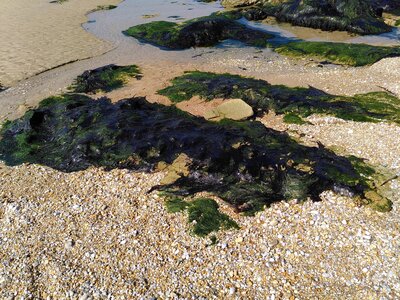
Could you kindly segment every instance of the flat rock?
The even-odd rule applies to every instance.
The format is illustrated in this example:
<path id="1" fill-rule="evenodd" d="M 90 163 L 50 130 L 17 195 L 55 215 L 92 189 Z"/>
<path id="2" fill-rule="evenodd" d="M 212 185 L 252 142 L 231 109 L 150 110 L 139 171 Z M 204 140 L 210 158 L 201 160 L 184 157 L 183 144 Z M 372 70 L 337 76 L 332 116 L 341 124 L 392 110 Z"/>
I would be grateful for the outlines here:
<path id="1" fill-rule="evenodd" d="M 205 113 L 204 117 L 209 120 L 220 120 L 225 118 L 235 120 L 243 120 L 253 116 L 254 113 L 252 107 L 247 104 L 247 103 L 240 99 L 233 99 L 225 102 L 221 104 L 215 108 Z"/>

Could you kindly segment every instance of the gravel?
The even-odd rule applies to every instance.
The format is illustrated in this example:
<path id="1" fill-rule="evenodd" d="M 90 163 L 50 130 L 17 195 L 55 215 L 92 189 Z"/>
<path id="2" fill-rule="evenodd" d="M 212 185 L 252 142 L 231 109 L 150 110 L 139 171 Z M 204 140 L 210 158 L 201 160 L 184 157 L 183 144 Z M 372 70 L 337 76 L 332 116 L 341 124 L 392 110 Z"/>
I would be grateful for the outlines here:
<path id="1" fill-rule="evenodd" d="M 148 190 L 163 178 L 163 173 L 137 173 L 126 170 L 107 171 L 95 168 L 73 173 L 64 173 L 37 165 L 25 165 L 10 167 L 2 165 L 0 171 L 0 299 L 54 298 L 59 299 L 244 299 L 250 298 L 265 299 L 395 299 L 400 297 L 399 231 L 400 227 L 399 202 L 395 200 L 393 211 L 382 214 L 363 207 L 357 207 L 351 199 L 340 197 L 328 191 L 323 194 L 323 202 L 279 202 L 254 217 L 240 216 L 222 201 L 218 201 L 222 210 L 238 222 L 242 229 L 217 233 L 218 243 L 212 246 L 209 239 L 201 239 L 190 234 L 190 226 L 185 215 L 167 213 L 162 199 L 155 192 L 148 194 Z"/>

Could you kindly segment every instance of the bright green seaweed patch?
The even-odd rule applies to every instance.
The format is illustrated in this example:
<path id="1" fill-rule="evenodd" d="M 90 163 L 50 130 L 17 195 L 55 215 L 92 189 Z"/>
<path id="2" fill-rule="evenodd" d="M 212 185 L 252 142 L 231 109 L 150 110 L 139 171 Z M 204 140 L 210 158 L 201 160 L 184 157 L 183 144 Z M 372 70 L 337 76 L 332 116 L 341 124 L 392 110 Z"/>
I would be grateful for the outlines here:
<path id="1" fill-rule="evenodd" d="M 323 191 L 331 189 L 362 199 L 367 199 L 366 193 L 376 190 L 373 185 L 365 183 L 364 175 L 369 170 L 359 163 L 338 155 L 322 147 L 308 147 L 298 143 L 286 134 L 267 128 L 259 122 L 226 120 L 216 123 L 192 116 L 175 108 L 149 103 L 143 98 L 126 99 L 115 103 L 104 97 L 95 100 L 83 94 L 67 94 L 46 99 L 36 109 L 28 111 L 22 118 L 7 123 L 0 131 L 0 159 L 11 165 L 18 165 L 25 162 L 46 165 L 65 172 L 83 170 L 91 166 L 110 168 L 125 168 L 150 172 L 160 165 L 173 165 L 179 157 L 185 156 L 185 171 L 172 182 L 162 184 L 153 189 L 165 191 L 178 197 L 194 195 L 199 192 L 208 192 L 226 201 L 238 212 L 252 214 L 277 201 L 296 199 L 302 201 L 310 198 L 316 202 Z M 189 209 L 184 202 L 175 199 L 169 205 L 171 212 Z M 190 211 L 193 216 L 206 209 L 197 206 Z M 386 200 L 378 195 L 372 194 L 373 199 L 383 204 Z M 224 90 L 223 82 L 212 82 Z M 241 88 L 246 88 L 246 82 L 241 82 Z"/>
<path id="2" fill-rule="evenodd" d="M 127 35 L 145 40 L 153 41 L 157 41 L 157 44 L 161 46 L 168 47 L 170 40 L 174 40 L 177 39 L 179 31 L 179 27 L 177 23 L 165 21 L 155 21 L 157 22 L 152 22 L 145 24 L 141 24 L 130 28 L 124 32 Z M 164 39 L 164 35 L 168 35 L 169 40 Z"/>
<path id="3" fill-rule="evenodd" d="M 294 113 L 288 113 L 284 115 L 283 120 L 285 123 L 292 124 L 302 125 L 307 123 L 307 122 L 303 120 L 300 116 Z"/>
<path id="4" fill-rule="evenodd" d="M 115 89 L 122 87 L 129 79 L 134 77 L 140 80 L 141 74 L 139 69 L 136 65 L 124 66 L 108 65 L 93 70 L 89 70 L 78 76 L 73 84 L 70 88 L 71 91 L 77 93 L 95 93 L 99 91 L 108 92 Z"/>
<path id="5" fill-rule="evenodd" d="M 314 88 L 291 88 L 281 85 L 272 85 L 265 81 L 228 74 L 219 74 L 194 71 L 185 74 L 172 80 L 172 85 L 159 91 L 159 94 L 167 96 L 172 102 L 176 103 L 190 99 L 194 96 L 199 96 L 207 100 L 222 98 L 226 99 L 241 98 L 256 111 L 267 111 L 272 110 L 279 114 L 285 114 L 285 122 L 301 124 L 303 119 L 313 114 L 326 114 L 335 116 L 343 119 L 364 122 L 376 122 L 384 120 L 400 124 L 400 99 L 385 92 L 376 92 L 357 95 L 350 97 L 331 95 Z"/>
<path id="6" fill-rule="evenodd" d="M 198 198 L 188 202 L 178 197 L 174 197 L 166 200 L 166 205 L 169 212 L 173 213 L 187 211 L 188 215 L 188 221 L 192 226 L 192 231 L 196 236 L 204 237 L 211 233 L 224 229 L 239 229 L 238 224 L 227 215 L 219 211 L 219 206 L 214 199 L 202 198 Z"/>
<path id="7" fill-rule="evenodd" d="M 163 21 L 156 21 L 131 27 L 124 32 L 126 35 L 131 36 L 145 42 L 153 44 L 157 46 L 172 49 L 185 49 L 193 47 L 206 47 L 215 45 L 224 40 L 231 39 L 242 42 L 247 45 L 259 47 L 265 47 L 268 39 L 273 36 L 262 31 L 250 28 L 235 21 L 236 18 L 234 14 L 223 14 L 221 13 L 186 21 L 182 23 L 178 23 Z"/>
<path id="8" fill-rule="evenodd" d="M 323 59 L 333 63 L 354 66 L 363 66 L 372 64 L 384 58 L 389 57 L 400 56 L 400 47 L 392 47 L 374 46 L 363 44 L 334 43 L 330 42 L 321 42 L 299 41 L 284 44 L 274 50 L 283 55 L 298 57 L 314 57 L 318 59 Z"/>
<path id="9" fill-rule="evenodd" d="M 181 212 L 185 210 L 189 205 L 190 204 L 182 199 L 183 198 L 171 196 L 170 198 L 166 200 L 166 205 L 168 212 L 173 213 Z"/>
<path id="10" fill-rule="evenodd" d="M 249 17 L 249 11 L 245 12 L 238 10 L 213 13 L 209 16 L 189 20 L 182 23 L 178 23 L 163 21 L 156 21 L 131 27 L 124 32 L 125 34 L 133 37 L 150 44 L 169 49 L 187 49 L 193 47 L 206 47 L 213 46 L 224 40 L 229 39 L 237 40 L 249 46 L 262 47 L 272 46 L 279 54 L 296 57 L 311 57 L 328 61 L 332 63 L 355 66 L 362 66 L 372 64 L 384 58 L 389 57 L 400 56 L 400 47 L 387 47 L 362 44 L 336 43 L 330 42 L 315 42 L 299 40 L 282 45 L 273 45 L 268 41 L 274 35 L 246 26 L 236 21 L 244 16 Z"/>

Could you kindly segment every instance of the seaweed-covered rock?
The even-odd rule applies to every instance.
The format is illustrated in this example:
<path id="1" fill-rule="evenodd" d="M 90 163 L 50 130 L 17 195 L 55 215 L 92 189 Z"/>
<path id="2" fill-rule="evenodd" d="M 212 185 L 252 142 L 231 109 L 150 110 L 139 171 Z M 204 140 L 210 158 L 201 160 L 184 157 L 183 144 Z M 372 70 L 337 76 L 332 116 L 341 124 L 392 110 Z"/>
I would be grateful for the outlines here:
<path id="1" fill-rule="evenodd" d="M 305 0 L 301 1 L 281 0 L 261 0 L 248 2 L 247 0 L 223 0 L 222 4 L 226 6 L 235 7 L 245 6 L 249 4 L 254 6 L 243 10 L 244 16 L 251 20 L 257 20 L 264 19 L 269 16 L 275 16 L 279 21 L 288 22 L 294 25 L 316 28 L 329 31 L 336 30 L 343 30 L 359 34 L 376 34 L 390 31 L 391 27 L 385 24 L 381 18 L 383 10 L 382 6 L 384 1 L 356 0 Z"/>
<path id="2" fill-rule="evenodd" d="M 125 34 L 160 47 L 164 47 L 170 49 L 185 49 L 193 47 L 203 47 L 212 46 L 224 40 L 231 39 L 239 41 L 252 46 L 266 46 L 267 40 L 273 36 L 262 31 L 249 28 L 225 16 L 213 14 L 211 16 L 195 19 L 182 23 L 178 23 L 162 21 L 152 22 L 135 26 L 130 28 L 124 32 Z"/>
<path id="3" fill-rule="evenodd" d="M 329 42 L 295 41 L 297 42 L 291 42 L 280 46 L 275 49 L 275 51 L 283 55 L 289 56 L 306 58 L 308 57 L 323 60 L 337 64 L 356 66 L 361 66 L 370 65 L 382 59 L 392 57 L 396 57 L 400 56 L 400 47 L 395 47 L 375 46 L 363 44 L 335 43 Z"/>
<path id="4" fill-rule="evenodd" d="M 111 64 L 91 70 L 87 70 L 82 74 L 77 77 L 74 83 L 70 88 L 72 92 L 79 93 L 95 93 L 99 91 L 108 92 L 115 89 L 123 86 L 129 78 L 133 77 L 139 79 L 141 78 L 140 70 L 136 65 L 124 66 L 119 66 Z"/>
<path id="5" fill-rule="evenodd" d="M 45 99 L 38 108 L 27 112 L 22 118 L 5 124 L 0 133 L 0 158 L 10 165 L 15 165 L 27 162 L 42 164 L 67 172 L 81 170 L 93 165 L 109 168 L 126 168 L 151 171 L 160 163 L 171 164 L 183 153 L 189 160 L 188 172 L 181 175 L 175 182 L 156 188 L 180 195 L 191 195 L 200 191 L 210 191 L 232 204 L 238 211 L 252 212 L 275 201 L 296 198 L 302 200 L 309 197 L 317 201 L 321 192 L 327 189 L 345 190 L 360 199 L 369 188 L 365 179 L 349 159 L 339 156 L 323 148 L 308 147 L 298 144 L 286 134 L 266 128 L 259 122 L 246 122 L 224 121 L 218 124 L 183 113 L 175 108 L 149 103 L 143 99 L 127 99 L 114 104 L 105 98 L 97 100 L 78 94 L 70 94 Z"/>
<path id="6" fill-rule="evenodd" d="M 373 3 L 377 9 L 380 9 L 386 12 L 392 12 L 398 14 L 400 13 L 400 1 L 396 0 L 372 0 Z"/>
<path id="7" fill-rule="evenodd" d="M 272 85 L 265 81 L 228 74 L 219 74 L 195 71 L 187 73 L 174 79 L 171 86 L 159 91 L 159 93 L 166 96 L 174 103 L 190 99 L 194 96 L 199 96 L 207 100 L 219 98 L 229 99 L 240 98 L 252 107 L 255 112 L 264 112 L 272 110 L 279 114 L 289 115 L 291 120 L 296 119 L 298 124 L 302 118 L 315 114 L 329 114 L 347 120 L 374 122 L 385 120 L 400 124 L 400 99 L 385 92 L 376 92 L 357 95 L 350 97 L 331 95 L 314 88 L 291 88 L 280 85 Z"/>
<path id="8" fill-rule="evenodd" d="M 299 40 L 282 45 L 276 45 L 267 41 L 273 36 L 265 32 L 241 24 L 237 21 L 243 14 L 250 19 L 261 19 L 267 17 L 269 14 L 253 15 L 260 13 L 260 8 L 252 9 L 250 10 L 223 12 L 215 13 L 207 17 L 190 20 L 180 24 L 171 22 L 159 21 L 138 25 L 130 28 L 124 33 L 145 42 L 169 49 L 187 49 L 193 47 L 203 47 L 212 46 L 224 40 L 229 39 L 240 41 L 247 45 L 252 46 L 263 47 L 270 46 L 283 55 L 305 57 L 312 57 L 339 64 L 358 66 L 362 66 L 372 64 L 386 57 L 391 57 L 400 56 L 400 47 L 393 47 L 375 46 L 363 44 L 358 44 L 304 41 Z"/>

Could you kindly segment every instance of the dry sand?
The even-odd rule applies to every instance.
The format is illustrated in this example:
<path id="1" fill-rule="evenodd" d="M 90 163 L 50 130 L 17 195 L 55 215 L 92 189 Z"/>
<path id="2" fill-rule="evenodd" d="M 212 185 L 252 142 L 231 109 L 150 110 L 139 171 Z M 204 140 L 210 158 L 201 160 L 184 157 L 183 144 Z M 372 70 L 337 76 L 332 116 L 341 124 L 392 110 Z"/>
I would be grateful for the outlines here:
<path id="1" fill-rule="evenodd" d="M 101 54 L 113 48 L 108 42 L 101 41 L 85 31 L 80 25 L 87 21 L 85 14 L 99 5 L 116 4 L 119 0 L 70 0 L 62 4 L 52 3 L 48 0 L 1 0 L 0 5 L 0 35 L 1 39 L 0 56 L 0 83 L 5 86 L 12 85 L 17 81 L 54 67 L 73 61 Z"/>
<path id="2" fill-rule="evenodd" d="M 400 299 L 399 230 L 399 180 L 389 183 L 395 192 L 393 212 L 385 213 L 375 212 L 365 207 L 356 207 L 351 199 L 335 195 L 331 192 L 324 193 L 322 202 L 312 203 L 280 202 L 253 217 L 246 217 L 235 213 L 226 203 L 219 201 L 222 210 L 238 222 L 242 229 L 219 232 L 217 245 L 210 246 L 210 240 L 192 236 L 186 214 L 168 214 L 161 198 L 155 193 L 147 193 L 152 186 L 158 184 L 163 177 L 163 173 L 146 174 L 122 170 L 105 171 L 95 167 L 80 172 L 65 173 L 36 165 L 9 167 L 0 164 L 0 280 L 0 299 L 7 299 L 137 299 L 345 299 Z M 393 146 L 399 133 L 399 126 L 350 122 L 333 123 L 330 127 L 323 125 L 331 119 L 314 120 L 316 125 L 295 125 L 290 128 L 324 140 L 325 136 L 336 131 L 335 137 L 328 144 L 343 145 L 345 153 L 354 153 L 369 160 L 393 169 L 398 168 L 399 148 Z M 355 143 L 365 138 L 370 143 Z"/>
<path id="3" fill-rule="evenodd" d="M 392 212 L 381 214 L 364 207 L 356 207 L 351 199 L 339 197 L 330 192 L 324 193 L 322 202 L 316 203 L 309 201 L 303 204 L 281 202 L 251 218 L 235 214 L 229 206 L 220 201 L 221 208 L 239 223 L 241 230 L 217 233 L 218 245 L 209 246 L 209 240 L 192 236 L 184 214 L 167 214 L 162 198 L 146 192 L 163 178 L 163 173 L 144 174 L 123 170 L 106 171 L 94 168 L 79 172 L 65 173 L 36 165 L 10 167 L 0 164 L 0 298 L 111 299 L 362 299 L 400 299 L 399 230 L 399 179 L 389 182 L 394 204 Z M 155 92 L 169 84 L 169 80 L 187 70 L 199 69 L 203 71 L 228 72 L 260 78 L 276 84 L 311 85 L 333 93 L 348 94 L 379 90 L 381 85 L 400 96 L 399 58 L 387 59 L 366 68 L 321 67 L 315 62 L 288 59 L 272 53 L 244 53 L 240 50 L 207 54 L 208 50 L 195 50 L 179 55 L 204 54 L 190 60 L 177 63 L 174 56 L 159 58 L 151 63 L 144 59 L 146 53 L 161 54 L 148 46 L 135 47 L 130 44 L 104 55 L 58 68 L 23 81 L 0 95 L 0 115 L 16 116 L 23 114 L 27 106 L 35 106 L 41 98 L 63 91 L 73 78 L 84 70 L 111 63 L 128 64 L 136 63 L 142 67 L 144 76 L 140 81 L 133 80 L 125 87 L 107 95 L 114 101 L 131 96 L 147 96 L 149 100 L 169 104 L 168 100 Z M 62 5 L 52 4 L 39 0 L 34 4 L 26 0 L 3 0 L 0 6 L 0 20 L 22 20 L 21 16 L 31 16 L 28 23 L 43 27 L 19 26 L 22 35 L 13 38 L 15 27 L 0 27 L 0 35 L 9 47 L 1 46 L 0 57 L 11 57 L 0 60 L 1 72 L 5 63 L 11 64 L 9 76 L 28 76 L 27 70 L 47 69 L 51 61 L 75 55 L 71 60 L 100 53 L 111 47 L 89 35 L 77 25 L 85 21 L 84 13 L 100 4 L 110 4 L 111 1 L 73 0 Z M 316 118 L 308 120 L 315 125 L 283 125 L 279 118 L 263 119 L 269 127 L 301 133 L 310 144 L 320 141 L 328 147 L 340 147 L 343 153 L 356 155 L 398 174 L 400 152 L 398 140 L 399 127 L 394 125 L 346 122 L 330 118 Z M 205 108 L 201 101 L 193 99 L 190 107 L 181 106 L 200 116 Z M 56 45 L 49 43 L 43 33 L 48 33 L 62 40 Z M 136 57 L 126 53 L 131 46 Z M 36 15 L 39 5 L 44 14 Z"/>

